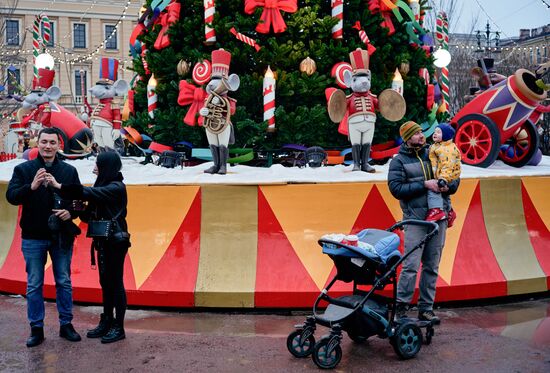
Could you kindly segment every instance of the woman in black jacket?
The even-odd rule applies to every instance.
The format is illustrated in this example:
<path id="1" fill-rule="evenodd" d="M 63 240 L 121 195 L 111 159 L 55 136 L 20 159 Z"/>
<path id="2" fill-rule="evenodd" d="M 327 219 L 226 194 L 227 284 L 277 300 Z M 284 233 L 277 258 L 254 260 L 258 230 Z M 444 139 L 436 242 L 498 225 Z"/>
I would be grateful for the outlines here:
<path id="1" fill-rule="evenodd" d="M 123 279 L 124 261 L 130 244 L 126 219 L 127 211 L 127 194 L 125 185 L 122 181 L 123 177 L 120 171 L 122 166 L 121 160 L 117 153 L 111 152 L 105 152 L 98 155 L 94 172 L 98 176 L 92 188 L 78 185 L 59 184 L 53 177 L 49 179 L 50 185 L 59 190 L 60 195 L 72 199 L 89 201 L 80 218 L 86 222 L 93 220 L 114 220 L 113 225 L 118 227 L 115 231 L 123 232 L 122 237 L 110 237 L 106 239 L 93 238 L 92 247 L 92 263 L 94 263 L 94 247 L 97 254 L 100 284 L 102 289 L 103 305 L 104 310 L 97 327 L 87 332 L 87 338 L 101 338 L 101 343 L 111 343 L 125 338 L 124 319 L 127 302 Z M 114 318 L 114 310 L 117 310 Z"/>

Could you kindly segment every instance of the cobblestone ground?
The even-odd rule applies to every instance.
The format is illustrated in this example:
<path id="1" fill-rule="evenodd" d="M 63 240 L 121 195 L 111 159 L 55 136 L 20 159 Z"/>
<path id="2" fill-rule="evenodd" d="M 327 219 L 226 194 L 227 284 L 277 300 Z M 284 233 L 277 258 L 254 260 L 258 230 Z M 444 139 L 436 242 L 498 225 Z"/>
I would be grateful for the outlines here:
<path id="1" fill-rule="evenodd" d="M 126 326 L 127 339 L 110 345 L 102 345 L 99 341 L 84 338 L 85 330 L 94 326 L 101 310 L 98 306 L 75 306 L 74 326 L 84 337 L 80 343 L 71 343 L 58 337 L 57 314 L 54 303 L 46 303 L 46 340 L 42 345 L 29 349 L 24 346 L 29 330 L 26 318 L 26 302 L 24 298 L 0 295 L 0 328 L 2 335 L 0 342 L 0 372 L 250 372 L 297 372 L 318 371 L 311 358 L 299 359 L 293 358 L 286 349 L 286 338 L 294 325 L 303 321 L 308 311 L 290 312 L 274 314 L 193 312 L 167 312 L 155 310 L 129 310 Z M 550 299 L 540 299 L 510 304 L 479 307 L 438 309 L 438 313 L 442 318 L 442 324 L 438 329 L 431 345 L 424 345 L 416 358 L 404 361 L 399 359 L 386 339 L 373 338 L 361 345 L 355 344 L 345 337 L 342 344 L 343 358 L 335 371 L 350 372 L 376 371 L 381 372 L 550 372 Z M 316 334 L 317 338 L 327 332 L 324 328 L 319 328 Z"/>

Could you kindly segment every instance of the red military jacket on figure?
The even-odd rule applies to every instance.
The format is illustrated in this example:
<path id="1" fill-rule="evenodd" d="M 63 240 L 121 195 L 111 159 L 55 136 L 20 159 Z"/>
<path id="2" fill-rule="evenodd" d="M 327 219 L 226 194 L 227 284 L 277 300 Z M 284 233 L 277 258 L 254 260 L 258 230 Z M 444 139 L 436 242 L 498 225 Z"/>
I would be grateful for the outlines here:
<path id="1" fill-rule="evenodd" d="M 374 114 L 378 109 L 378 101 L 377 96 L 372 94 L 368 91 L 369 92 L 355 92 L 348 96 L 347 97 L 347 103 L 348 113 L 349 117 L 360 114 L 370 113 Z"/>
<path id="2" fill-rule="evenodd" d="M 39 106 L 35 109 L 27 116 L 22 120 L 22 124 L 28 127 L 28 122 L 32 120 L 43 125 L 45 127 L 51 127 L 51 108 L 49 103 L 44 103 Z"/>
<path id="3" fill-rule="evenodd" d="M 97 104 L 92 112 L 90 119 L 98 118 L 112 124 L 113 129 L 121 129 L 121 114 L 120 109 L 117 104 L 112 104 L 113 98 L 106 98 L 104 99 L 100 99 L 100 102 Z"/>

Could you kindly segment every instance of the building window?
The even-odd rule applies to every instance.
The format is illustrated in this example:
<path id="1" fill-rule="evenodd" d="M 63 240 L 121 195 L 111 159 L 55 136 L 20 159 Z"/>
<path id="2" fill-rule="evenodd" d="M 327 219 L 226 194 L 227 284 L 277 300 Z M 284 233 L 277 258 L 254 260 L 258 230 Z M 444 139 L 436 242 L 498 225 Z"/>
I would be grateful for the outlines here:
<path id="1" fill-rule="evenodd" d="M 113 25 L 105 25 L 105 35 L 104 37 L 106 41 L 105 45 L 105 49 L 111 50 L 115 50 L 118 49 L 117 42 L 117 34 L 116 27 Z M 108 37 L 111 36 L 110 38 Z"/>
<path id="2" fill-rule="evenodd" d="M 86 25 L 82 23 L 74 23 L 73 26 L 73 47 L 76 48 L 86 48 Z"/>
<path id="3" fill-rule="evenodd" d="M 50 38 L 49 42 L 46 43 L 44 36 L 44 24 L 42 21 L 41 26 L 41 34 L 45 44 L 48 47 L 53 47 L 55 43 L 55 23 L 51 21 L 50 22 Z"/>
<path id="4" fill-rule="evenodd" d="M 20 92 L 21 77 L 21 73 L 19 68 L 12 66 L 11 66 L 7 69 L 6 73 L 7 77 L 7 84 L 8 94 L 15 94 Z"/>
<path id="5" fill-rule="evenodd" d="M 82 76 L 80 70 L 75 70 L 75 75 L 74 73 L 75 81 L 74 79 L 75 92 L 75 96 L 83 96 L 83 94 L 86 95 L 87 89 L 87 75 L 86 71 L 82 70 Z"/>
<path id="6" fill-rule="evenodd" d="M 19 29 L 19 21 L 17 20 L 7 20 L 5 25 L 6 31 L 6 44 L 9 45 L 13 46 L 17 46 L 20 44 Z"/>

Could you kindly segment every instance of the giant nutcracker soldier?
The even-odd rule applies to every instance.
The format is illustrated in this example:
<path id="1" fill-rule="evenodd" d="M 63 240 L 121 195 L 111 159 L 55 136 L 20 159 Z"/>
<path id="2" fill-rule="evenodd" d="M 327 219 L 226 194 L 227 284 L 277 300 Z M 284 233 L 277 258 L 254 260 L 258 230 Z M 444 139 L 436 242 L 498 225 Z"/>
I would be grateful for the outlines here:
<path id="1" fill-rule="evenodd" d="M 352 94 L 346 97 L 343 91 L 332 88 L 327 91 L 329 95 L 328 109 L 330 118 L 335 122 L 340 122 L 340 133 L 348 133 L 352 148 L 352 154 L 354 165 L 352 171 L 361 171 L 374 173 L 375 169 L 368 164 L 375 128 L 376 118 L 376 111 L 380 110 L 381 114 L 388 120 L 396 121 L 402 118 L 405 113 L 406 107 L 403 97 L 394 90 L 386 89 L 381 93 L 379 98 L 370 92 L 371 84 L 371 72 L 369 68 L 369 54 L 367 50 L 357 49 L 349 54 L 352 70 L 346 70 L 343 77 L 344 84 L 352 90 Z"/>
<path id="2" fill-rule="evenodd" d="M 236 91 L 240 84 L 240 78 L 235 74 L 229 75 L 229 68 L 231 60 L 231 54 L 223 49 L 212 51 L 211 57 L 212 67 L 212 77 L 206 88 L 207 96 L 204 107 L 200 110 L 200 114 L 205 117 L 204 124 L 209 145 L 212 154 L 214 165 L 203 172 L 212 174 L 216 173 L 221 174 L 226 174 L 226 167 L 228 156 L 228 145 L 235 143 L 233 127 L 230 118 L 236 109 L 236 100 L 228 97 L 227 95 L 229 91 Z"/>
<path id="3" fill-rule="evenodd" d="M 99 103 L 93 108 L 90 118 L 90 126 L 93 132 L 94 140 L 100 149 L 110 148 L 115 149 L 115 140 L 120 139 L 121 119 L 121 112 L 119 104 L 114 101 L 115 96 L 123 96 L 128 91 L 129 87 L 128 83 L 124 80 L 117 80 L 119 61 L 112 58 L 101 58 L 100 71 L 100 78 L 96 83 L 89 91 L 95 98 L 99 99 Z"/>

